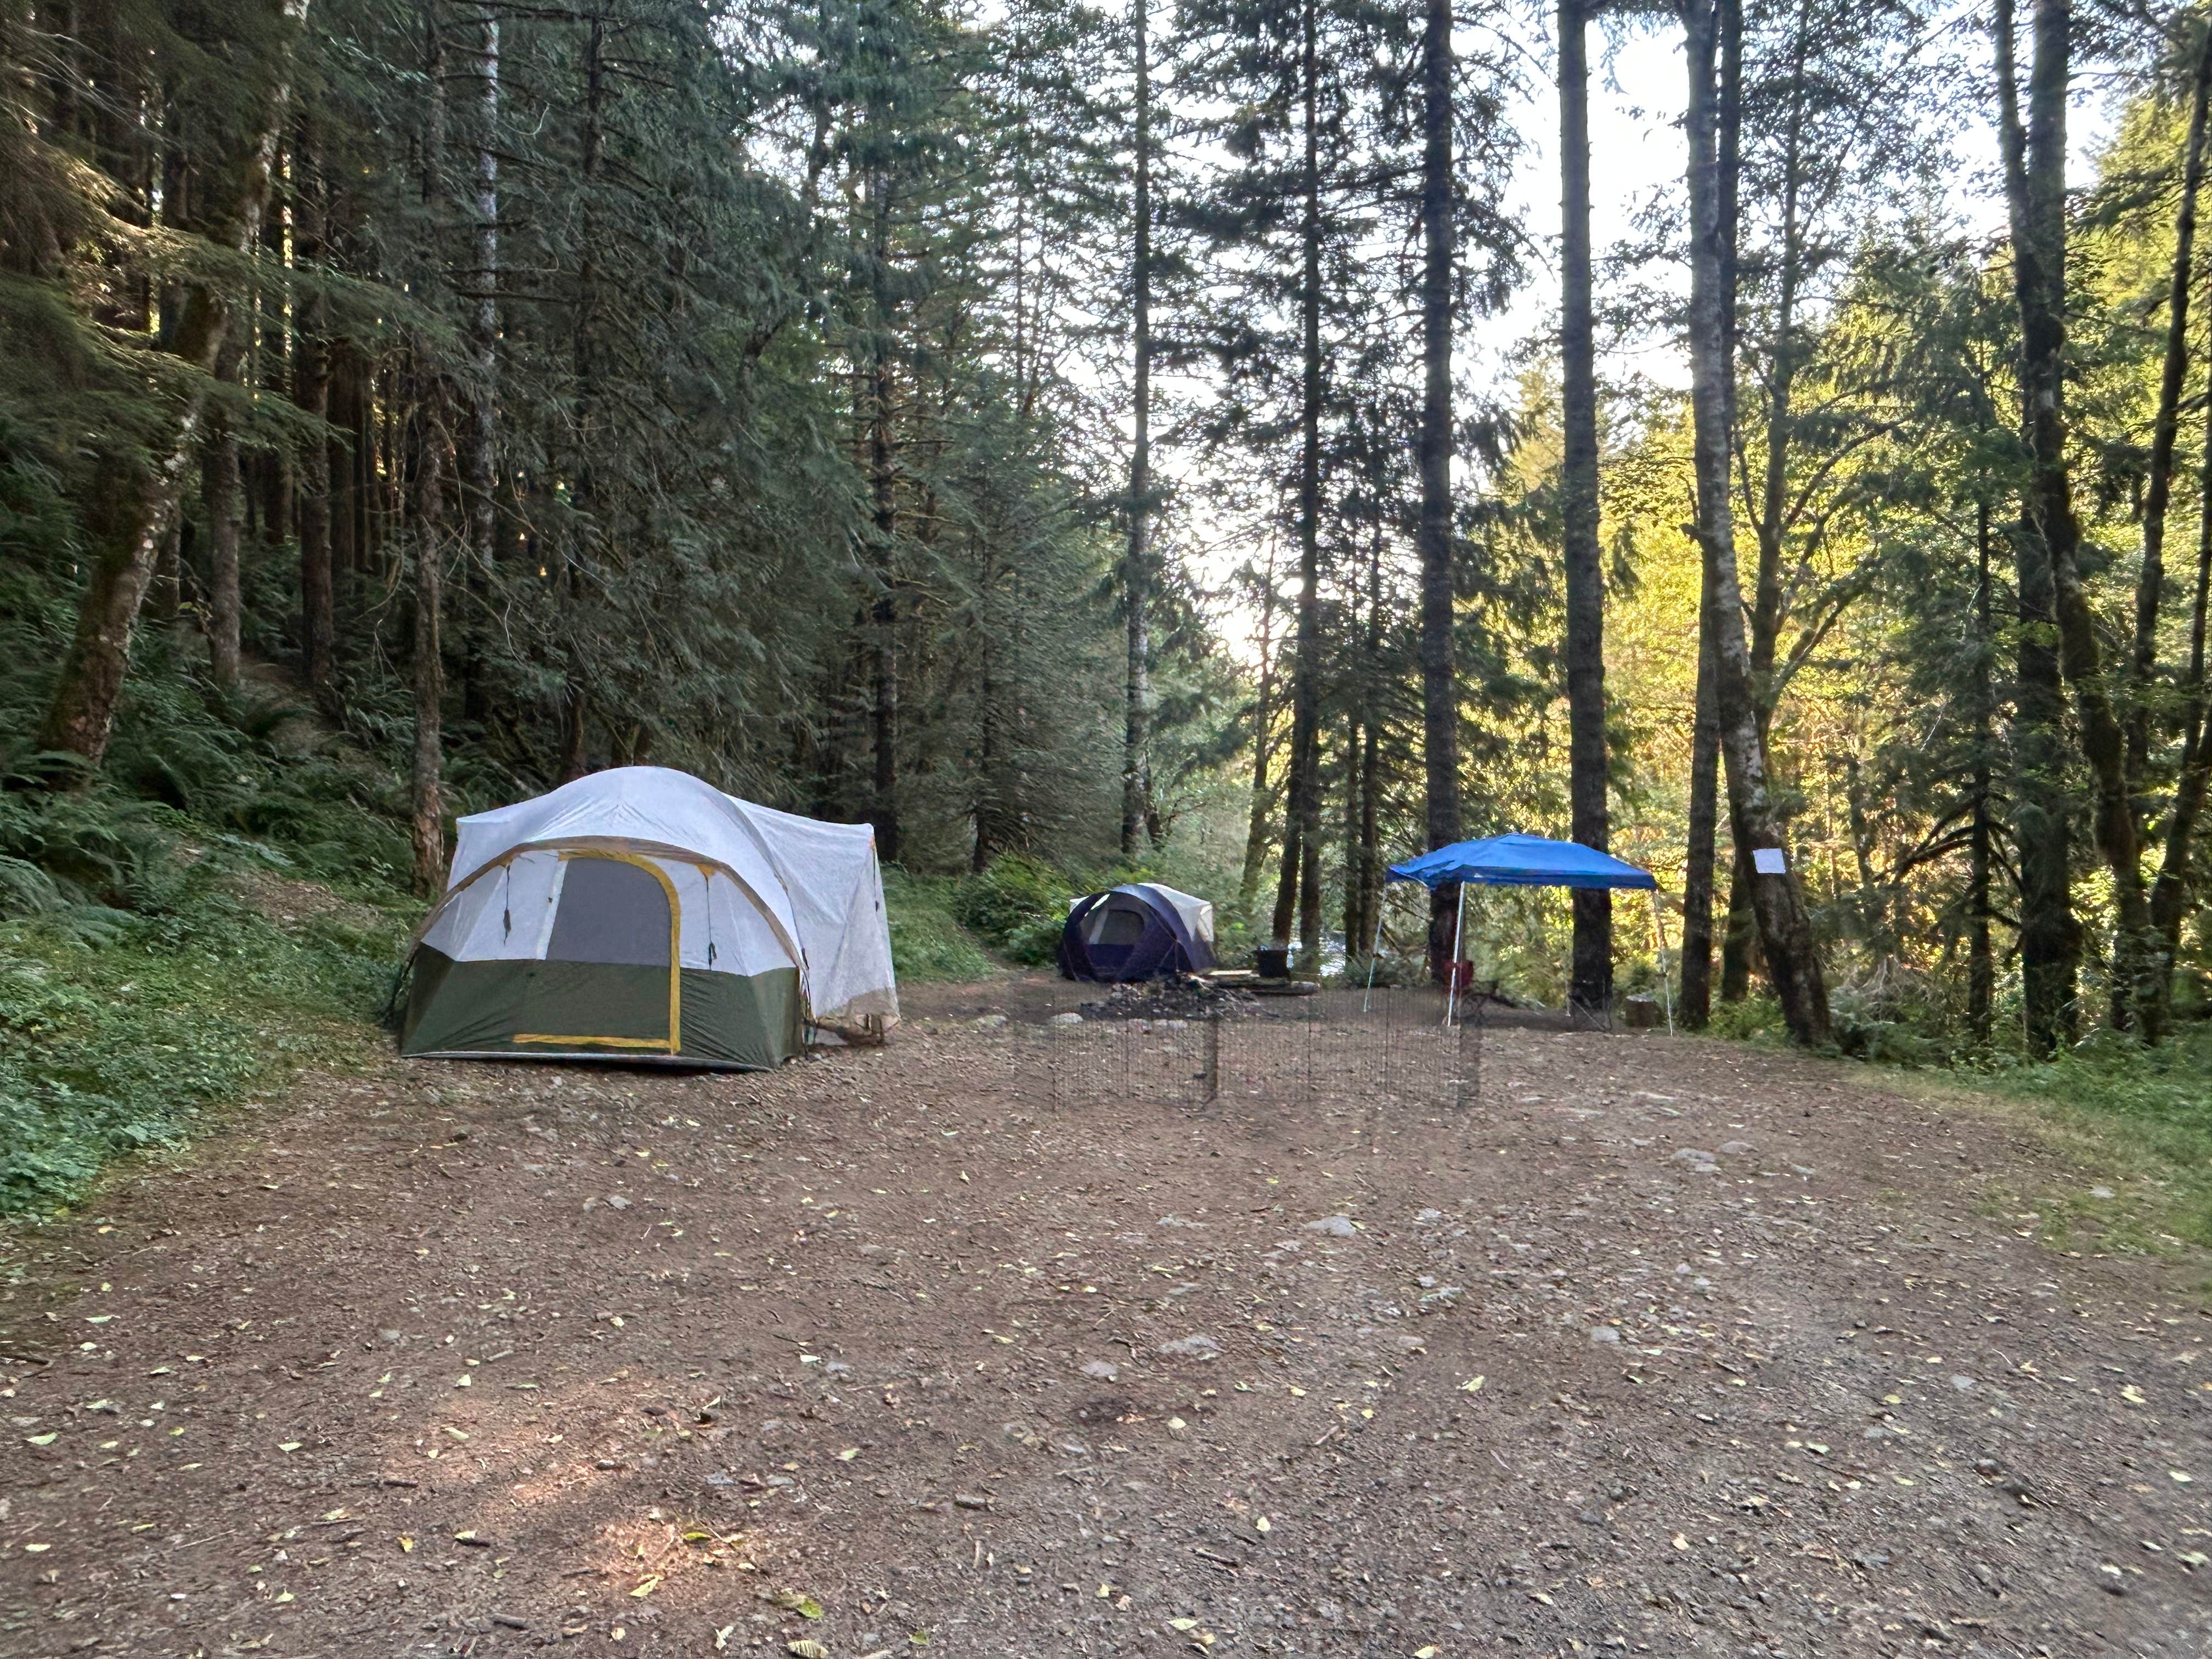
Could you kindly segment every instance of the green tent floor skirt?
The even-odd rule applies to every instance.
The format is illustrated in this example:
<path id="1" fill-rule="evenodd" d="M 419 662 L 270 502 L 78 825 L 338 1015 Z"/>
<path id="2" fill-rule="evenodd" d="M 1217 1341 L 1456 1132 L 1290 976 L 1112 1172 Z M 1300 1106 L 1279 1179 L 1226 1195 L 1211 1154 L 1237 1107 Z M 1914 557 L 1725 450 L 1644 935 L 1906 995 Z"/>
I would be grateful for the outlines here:
<path id="1" fill-rule="evenodd" d="M 455 960 L 428 946 L 418 949 L 398 1047 L 403 1056 L 418 1058 L 585 1059 L 716 1069 L 769 1069 L 803 1052 L 804 1042 L 798 969 L 788 968 L 749 975 L 684 968 L 672 994 L 668 968 L 562 960 Z"/>

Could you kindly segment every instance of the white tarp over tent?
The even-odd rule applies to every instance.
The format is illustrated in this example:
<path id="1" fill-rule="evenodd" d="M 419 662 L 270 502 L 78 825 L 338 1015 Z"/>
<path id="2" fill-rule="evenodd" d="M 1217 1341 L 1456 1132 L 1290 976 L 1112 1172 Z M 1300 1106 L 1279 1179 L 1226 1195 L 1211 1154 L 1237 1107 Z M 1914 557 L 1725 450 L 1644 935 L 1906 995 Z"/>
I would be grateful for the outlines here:
<path id="1" fill-rule="evenodd" d="M 1146 882 L 1142 885 L 1165 901 L 1176 909 L 1194 938 L 1209 945 L 1215 943 L 1215 908 L 1211 902 L 1157 882 Z"/>
<path id="2" fill-rule="evenodd" d="M 824 1027 L 849 1027 L 872 1019 L 885 1027 L 899 1016 L 888 927 L 872 828 L 812 820 L 743 801 L 681 770 L 630 766 L 591 774 L 540 797 L 461 819 L 447 891 L 453 895 L 477 873 L 523 848 L 596 844 L 641 854 L 696 856 L 728 869 L 784 950 L 797 959 L 809 1018 Z M 684 956 L 691 956 L 687 904 Z M 424 942 L 441 945 L 435 923 Z"/>

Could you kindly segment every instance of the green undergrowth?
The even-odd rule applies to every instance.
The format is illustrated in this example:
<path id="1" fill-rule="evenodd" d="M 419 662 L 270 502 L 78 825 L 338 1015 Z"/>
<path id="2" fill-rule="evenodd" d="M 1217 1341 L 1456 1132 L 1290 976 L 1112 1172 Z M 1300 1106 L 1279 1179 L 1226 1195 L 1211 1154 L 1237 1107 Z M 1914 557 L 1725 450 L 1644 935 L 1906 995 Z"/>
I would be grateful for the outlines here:
<path id="1" fill-rule="evenodd" d="M 2018 1066 L 1988 1073 L 1980 1085 L 2007 1097 L 2033 1103 L 2045 1121 L 2101 1154 L 2111 1177 L 2036 1195 L 2038 1225 L 2054 1242 L 2084 1229 L 2109 1246 L 2151 1249 L 2172 1240 L 2212 1249 L 2212 1027 L 2193 1024 L 2158 1049 L 2145 1049 L 2122 1038 L 2091 1042 L 2045 1065 Z"/>
<path id="2" fill-rule="evenodd" d="M 112 1158 L 181 1143 L 213 1109 L 279 1084 L 306 1064 L 330 1064 L 367 1053 L 415 907 L 400 888 L 397 864 L 405 848 L 353 769 L 301 756 L 288 762 L 236 728 L 210 726 L 221 786 L 191 789 L 187 805 L 149 799 L 112 781 L 82 792 L 0 788 L 0 1213 L 47 1212 L 77 1201 Z"/>
<path id="3" fill-rule="evenodd" d="M 2032 1062 L 2015 1051 L 1977 1054 L 1932 1038 L 1912 1021 L 1882 1018 L 1847 994 L 1838 996 L 1836 1013 L 1839 1053 L 1889 1073 L 1907 1091 L 1998 1100 L 2032 1109 L 2039 1138 L 2077 1174 L 2032 1192 L 1991 1189 L 1989 1211 L 2057 1248 L 2163 1250 L 2181 1243 L 2212 1249 L 2212 1022 L 2188 1019 L 2171 1041 L 2149 1050 L 2123 1035 L 2104 1033 L 2048 1062 Z M 1788 1044 L 1778 1006 L 1762 994 L 1735 1004 L 1717 1004 L 1707 1034 L 1779 1050 Z"/>
<path id="4" fill-rule="evenodd" d="M 373 1018 L 386 990 L 404 921 L 365 906 L 281 925 L 229 890 L 226 871 L 206 868 L 155 915 L 113 915 L 95 928 L 70 917 L 36 917 L 0 925 L 0 1212 L 49 1212 L 78 1199 L 109 1161 L 119 1155 L 180 1144 L 210 1109 L 278 1084 L 307 1065 L 351 1064 L 367 1057 L 379 1035 Z"/>
<path id="5" fill-rule="evenodd" d="M 1084 873 L 1062 871 L 1036 860 L 1008 854 L 993 860 L 985 870 L 959 879 L 954 885 L 955 914 L 962 923 L 1007 959 L 1028 966 L 1043 965 L 1056 961 L 1059 942 L 1072 898 L 1111 883 L 1096 881 Z"/>
<path id="6" fill-rule="evenodd" d="M 2067 1172 L 2026 1188 L 1996 1182 L 1982 1194 L 1985 1212 L 2056 1249 L 2165 1252 L 2184 1245 L 2212 1249 L 2212 1025 L 2191 1022 L 2169 1042 L 2150 1051 L 2122 1036 L 2103 1036 L 2049 1062 L 2032 1063 L 2009 1054 L 1968 1056 L 1946 1065 L 1879 1053 L 1866 1057 L 1867 1074 L 1887 1073 L 1888 1086 L 1978 1109 L 1995 1108 L 2023 1125 Z M 1755 1046 L 1783 1048 L 1786 1039 L 1753 1019 L 1747 1033 L 1723 1030 L 1717 1018 L 1712 1034 L 1742 1036 Z"/>
<path id="7" fill-rule="evenodd" d="M 971 981 L 986 977 L 1007 963 L 1032 967 L 1054 963 L 1068 908 L 1073 897 L 1131 878 L 1063 869 L 1022 854 L 1007 854 L 994 860 L 982 871 L 960 876 L 925 876 L 892 867 L 884 872 L 895 964 L 901 979 L 920 981 Z"/>
<path id="8" fill-rule="evenodd" d="M 190 609 L 164 614 L 150 603 L 133 643 L 131 671 L 103 764 L 94 770 L 33 744 L 52 670 L 75 621 L 76 575 L 84 551 L 46 477 L 10 447 L 0 426 L 0 1214 L 47 1213 L 82 1200 L 104 1166 L 119 1155 L 179 1145 L 223 1105 L 280 1085 L 301 1066 L 367 1056 L 414 904 L 404 894 L 409 857 L 400 742 L 381 685 L 364 687 L 358 722 L 335 732 L 269 659 L 270 605 L 247 615 L 247 642 L 264 649 L 239 687 L 213 685 Z M 465 799 L 477 779 L 459 777 L 456 794 Z"/>
<path id="9" fill-rule="evenodd" d="M 901 982 L 965 981 L 983 979 L 996 970 L 997 964 L 962 924 L 957 915 L 957 882 L 949 878 L 917 876 L 891 866 L 882 872 L 895 971 Z"/>
<path id="10" fill-rule="evenodd" d="M 0 783 L 0 1213 L 46 1212 L 77 1201 L 112 1158 L 181 1143 L 214 1108 L 278 1085 L 301 1067 L 368 1053 L 405 933 L 418 908 L 403 890 L 405 846 L 386 773 L 360 756 L 280 750 L 255 709 L 224 709 L 161 676 L 149 689 L 173 706 L 138 704 L 110 771 L 83 790 L 28 787 L 22 755 L 9 756 Z M 150 785 L 146 769 L 158 752 L 162 770 Z"/>

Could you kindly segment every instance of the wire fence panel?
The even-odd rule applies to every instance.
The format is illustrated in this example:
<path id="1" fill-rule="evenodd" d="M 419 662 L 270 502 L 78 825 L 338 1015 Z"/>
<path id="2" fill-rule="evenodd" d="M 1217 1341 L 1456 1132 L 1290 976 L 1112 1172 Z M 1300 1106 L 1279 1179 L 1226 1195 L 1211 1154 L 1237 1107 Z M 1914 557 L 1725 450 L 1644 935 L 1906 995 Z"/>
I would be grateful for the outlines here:
<path id="1" fill-rule="evenodd" d="M 1425 1111 L 1464 1109 L 1479 1100 L 1483 1005 L 1449 1004 L 1443 993 L 1429 987 L 1314 989 L 1301 994 L 1256 994 L 1247 989 L 1183 980 L 1117 987 L 1059 981 L 1047 1030 L 1054 1104 L 1107 1094 L 1199 1110 L 1225 1104 L 1253 1108 L 1307 1106 L 1364 1110 L 1385 1104 Z"/>

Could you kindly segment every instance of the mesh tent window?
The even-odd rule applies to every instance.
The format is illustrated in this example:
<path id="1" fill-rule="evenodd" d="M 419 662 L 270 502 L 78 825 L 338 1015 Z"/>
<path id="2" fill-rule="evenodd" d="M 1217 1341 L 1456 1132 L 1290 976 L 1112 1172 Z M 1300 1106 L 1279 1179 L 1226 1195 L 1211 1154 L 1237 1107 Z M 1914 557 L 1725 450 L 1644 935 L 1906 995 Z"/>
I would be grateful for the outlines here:
<path id="1" fill-rule="evenodd" d="M 1149 924 L 1146 917 L 1133 908 L 1110 906 L 1095 912 L 1091 926 L 1088 931 L 1089 943 L 1123 947 L 1133 946 L 1140 941 Z"/>
<path id="2" fill-rule="evenodd" d="M 568 861 L 545 956 L 546 960 L 593 962 L 665 968 L 670 962 L 672 915 L 668 896 L 656 874 L 635 864 L 586 855 Z"/>

